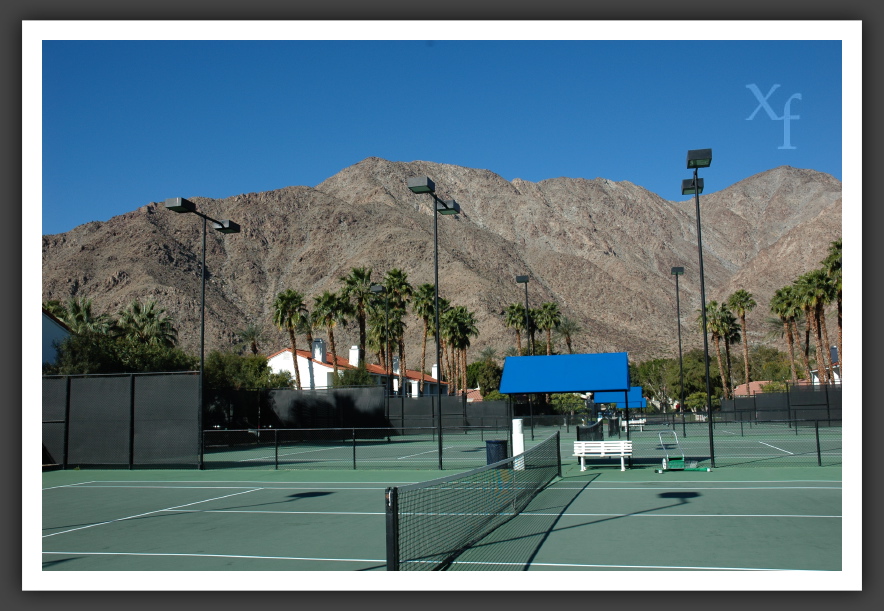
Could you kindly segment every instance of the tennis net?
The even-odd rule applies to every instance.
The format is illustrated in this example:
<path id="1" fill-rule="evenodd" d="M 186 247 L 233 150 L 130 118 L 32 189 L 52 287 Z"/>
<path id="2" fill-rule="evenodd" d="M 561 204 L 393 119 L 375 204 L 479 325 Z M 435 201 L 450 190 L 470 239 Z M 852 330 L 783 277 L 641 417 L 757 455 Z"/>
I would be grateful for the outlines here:
<path id="1" fill-rule="evenodd" d="M 561 460 L 559 433 L 555 434 L 520 455 L 460 474 L 415 484 L 386 488 L 386 522 L 387 570 L 444 570 L 454 562 L 458 555 L 521 512 L 536 495 L 556 477 L 561 475 Z"/>

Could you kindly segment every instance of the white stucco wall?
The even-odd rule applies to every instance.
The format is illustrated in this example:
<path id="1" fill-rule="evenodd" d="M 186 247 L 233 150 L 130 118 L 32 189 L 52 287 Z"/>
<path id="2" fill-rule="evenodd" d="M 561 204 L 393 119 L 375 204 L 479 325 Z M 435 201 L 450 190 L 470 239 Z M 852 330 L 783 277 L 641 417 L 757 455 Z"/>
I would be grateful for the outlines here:
<path id="1" fill-rule="evenodd" d="M 299 355 L 297 360 L 301 384 L 302 389 L 324 389 L 329 388 L 329 378 L 328 374 L 333 372 L 332 367 L 322 365 Z M 273 372 L 281 372 L 285 371 L 289 372 L 293 380 L 295 379 L 295 371 L 291 351 L 286 351 L 269 358 L 268 362 Z"/>
<path id="2" fill-rule="evenodd" d="M 42 316 L 42 363 L 54 363 L 56 359 L 57 353 L 55 346 L 55 342 L 61 342 L 71 334 L 67 330 L 44 312 Z"/>

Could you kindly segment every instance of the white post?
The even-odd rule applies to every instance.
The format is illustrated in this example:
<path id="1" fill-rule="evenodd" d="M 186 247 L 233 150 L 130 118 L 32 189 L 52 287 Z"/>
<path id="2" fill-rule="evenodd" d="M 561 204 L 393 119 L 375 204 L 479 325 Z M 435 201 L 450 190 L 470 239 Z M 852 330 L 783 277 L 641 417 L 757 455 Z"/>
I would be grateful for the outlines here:
<path id="1" fill-rule="evenodd" d="M 525 450 L 523 428 L 523 420 L 519 419 L 513 419 L 513 456 L 515 457 L 523 454 Z M 517 458 L 514 462 L 514 470 L 524 470 L 524 458 Z"/>

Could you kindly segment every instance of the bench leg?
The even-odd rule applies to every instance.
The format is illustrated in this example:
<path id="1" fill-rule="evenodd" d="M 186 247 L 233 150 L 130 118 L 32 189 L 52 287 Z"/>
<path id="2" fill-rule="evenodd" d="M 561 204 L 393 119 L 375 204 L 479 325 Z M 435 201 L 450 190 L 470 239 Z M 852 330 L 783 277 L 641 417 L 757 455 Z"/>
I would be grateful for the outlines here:
<path id="1" fill-rule="evenodd" d="M 585 463 L 585 457 L 581 456 L 580 459 L 581 471 L 585 471 L 586 470 Z"/>
<path id="2" fill-rule="evenodd" d="M 625 471 L 625 459 L 623 455 L 620 456 L 621 460 L 621 471 Z"/>

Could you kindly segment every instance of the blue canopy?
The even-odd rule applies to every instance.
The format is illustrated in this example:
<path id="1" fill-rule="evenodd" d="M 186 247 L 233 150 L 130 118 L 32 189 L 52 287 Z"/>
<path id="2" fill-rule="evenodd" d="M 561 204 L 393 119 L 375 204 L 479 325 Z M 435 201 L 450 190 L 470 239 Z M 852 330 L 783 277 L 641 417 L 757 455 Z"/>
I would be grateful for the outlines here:
<path id="1" fill-rule="evenodd" d="M 580 354 L 514 357 L 506 357 L 499 392 L 506 394 L 611 391 L 619 391 L 621 401 L 625 391 L 630 388 L 628 361 L 627 352 L 615 353 Z"/>
<path id="2" fill-rule="evenodd" d="M 627 403 L 629 408 L 639 408 L 646 407 L 646 401 L 642 395 L 643 389 L 639 386 L 629 388 L 628 394 L 622 391 L 618 392 L 595 392 L 593 395 L 593 400 L 596 404 L 607 403 L 616 403 L 618 409 L 623 409 L 627 407 Z"/>

